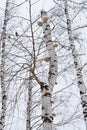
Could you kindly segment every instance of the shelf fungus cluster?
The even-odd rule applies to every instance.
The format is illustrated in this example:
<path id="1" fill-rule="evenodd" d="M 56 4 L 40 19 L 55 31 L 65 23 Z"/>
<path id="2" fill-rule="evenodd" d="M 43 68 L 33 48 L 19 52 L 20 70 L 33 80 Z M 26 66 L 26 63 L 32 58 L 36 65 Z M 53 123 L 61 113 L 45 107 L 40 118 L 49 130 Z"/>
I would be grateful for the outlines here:
<path id="1" fill-rule="evenodd" d="M 49 17 L 45 16 L 41 19 L 45 22 L 49 19 L 47 18 Z M 38 21 L 38 26 L 42 27 L 41 26 L 44 24 L 40 21 Z"/>

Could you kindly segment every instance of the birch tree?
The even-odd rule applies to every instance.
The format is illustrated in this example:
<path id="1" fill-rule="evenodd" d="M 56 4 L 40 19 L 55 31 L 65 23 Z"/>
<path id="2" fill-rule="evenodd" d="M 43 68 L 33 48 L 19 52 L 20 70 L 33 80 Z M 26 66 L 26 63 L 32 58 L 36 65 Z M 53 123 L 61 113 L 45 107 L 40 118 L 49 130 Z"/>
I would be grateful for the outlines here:
<path id="1" fill-rule="evenodd" d="M 7 96 L 6 92 L 5 77 L 5 57 L 6 57 L 5 53 L 6 39 L 6 29 L 9 18 L 9 0 L 7 0 L 6 3 L 5 11 L 4 20 L 2 31 L 1 38 L 1 87 L 2 101 L 1 99 L 2 104 L 0 118 L 0 130 L 4 130 L 5 124 L 6 110 L 7 109 L 6 106 Z"/>
<path id="2" fill-rule="evenodd" d="M 75 47 L 73 33 L 72 32 L 71 21 L 69 16 L 68 7 L 68 2 L 69 1 L 65 0 L 65 13 L 66 17 L 67 29 L 69 40 L 70 44 L 70 48 L 72 53 L 73 58 L 75 67 L 77 79 L 77 84 L 79 88 L 81 97 L 81 102 L 83 110 L 84 119 L 86 124 L 86 130 L 87 128 L 87 92 L 86 87 L 83 80 L 82 70 L 82 66 L 80 64 L 78 54 Z"/>
<path id="3" fill-rule="evenodd" d="M 39 23 L 40 27 L 41 25 L 43 29 L 43 44 L 46 44 L 46 46 L 48 53 L 49 57 L 46 57 L 46 61 L 49 61 L 49 71 L 48 76 L 46 75 L 47 80 L 48 78 L 48 83 L 43 82 L 45 81 L 41 82 L 40 83 L 42 95 L 42 114 L 43 126 L 43 130 L 53 130 L 53 118 L 54 118 L 52 114 L 52 105 L 51 101 L 52 97 L 53 88 L 55 84 L 57 77 L 57 55 L 55 53 L 55 49 L 54 49 L 52 40 L 50 27 L 48 18 L 47 13 L 47 12 L 42 10 L 41 13 L 42 23 Z"/>
<path id="4" fill-rule="evenodd" d="M 18 19 L 20 22 L 18 26 L 16 25 L 12 35 L 9 35 L 9 41 L 13 39 L 10 38 L 13 38 L 14 42 L 12 43 L 11 41 L 11 46 L 13 43 L 13 49 L 10 53 L 11 57 L 9 56 L 13 65 L 13 66 L 10 72 L 12 84 L 10 84 L 10 88 L 11 90 L 9 94 L 9 104 L 15 104 L 12 106 L 15 112 L 15 108 L 17 110 L 14 115 L 12 112 L 14 112 L 12 110 L 11 112 L 12 116 L 16 115 L 17 123 L 17 127 L 19 124 L 19 128 L 16 129 L 21 129 L 20 124 L 20 122 L 25 130 L 31 130 L 35 129 L 37 130 L 42 128 L 41 125 L 41 122 L 43 126 L 43 130 L 54 130 L 53 126 L 54 116 L 53 110 L 56 108 L 54 107 L 53 109 L 52 104 L 53 103 L 52 98 L 52 94 L 57 77 L 58 70 L 60 69 L 62 72 L 67 71 L 70 66 L 69 65 L 66 69 L 66 65 L 64 64 L 65 69 L 61 70 L 61 69 L 57 67 L 57 58 L 54 46 L 58 46 L 57 44 L 53 45 L 53 42 L 51 34 L 52 34 L 49 23 L 49 19 L 46 12 L 42 10 L 41 13 L 42 22 L 38 22 L 38 26 L 42 26 L 43 32 L 43 38 L 42 43 L 43 45 L 41 46 L 37 39 L 41 38 L 40 35 L 37 35 L 38 31 L 36 24 L 33 24 L 38 21 L 35 18 L 33 22 L 33 13 L 31 13 L 31 6 L 35 4 L 29 0 L 29 5 L 28 3 L 29 7 L 30 18 L 24 18 L 20 16 L 17 17 Z M 82 67 L 79 62 L 79 58 L 76 50 L 73 33 L 71 25 L 72 20 L 70 19 L 69 14 L 67 1 L 62 1 L 65 2 L 63 8 L 63 17 L 65 14 L 66 18 L 65 24 L 67 25 L 67 29 L 69 40 L 70 46 L 69 48 L 71 53 L 74 60 L 74 66 L 76 70 L 77 82 L 78 85 L 80 89 L 81 97 L 82 101 L 84 102 L 83 107 L 85 109 L 84 113 L 86 110 L 84 106 L 86 100 L 84 98 L 86 93 L 85 92 L 85 86 L 83 81 L 82 72 Z M 62 122 L 58 120 L 57 120 L 55 125 L 59 127 L 59 125 L 69 124 L 70 121 L 74 120 L 74 114 L 69 118 L 67 119 L 64 115 L 62 119 L 61 118 Z M 59 106 L 63 108 L 63 105 L 60 104 L 65 100 L 63 95 L 60 101 L 59 97 L 55 106 L 59 107 Z M 35 90 L 35 94 L 39 95 L 41 92 L 41 100 L 38 100 L 33 97 L 34 101 L 32 99 L 32 94 L 34 97 L 34 88 Z M 37 112 L 34 108 L 38 105 L 39 107 L 41 104 L 42 108 L 42 112 L 41 114 L 38 109 Z M 23 95 L 24 97 L 25 88 L 27 91 L 27 102 L 23 101 Z M 42 58 L 42 54 L 38 56 L 39 48 L 43 54 L 44 52 L 45 54 L 46 58 Z M 23 103 L 27 104 L 27 111 L 25 105 L 20 103 L 19 103 L 22 99 Z M 26 116 L 22 115 L 24 111 L 20 112 L 22 111 L 20 110 L 25 110 Z M 71 87 L 72 83 L 68 85 L 66 85 L 67 87 L 65 88 Z M 45 71 L 44 75 L 41 69 L 42 67 Z M 41 91 L 37 92 L 39 91 L 36 90 L 40 86 Z M 59 87 L 58 91 L 54 93 L 54 95 L 59 93 Z M 59 120 L 59 114 L 57 110 L 58 118 L 54 118 Z M 22 3 L 18 5 L 16 6 L 19 7 L 23 4 Z M 37 118 L 38 118 L 38 116 L 40 120 L 40 121 L 34 119 Z M 62 50 L 63 54 L 65 57 L 64 49 L 63 51 Z M 14 124 L 11 123 L 13 127 L 12 129 L 14 129 Z M 72 93 L 70 93 L 70 95 L 66 97 L 66 98 L 72 95 Z M 45 64 L 41 67 L 42 62 Z M 57 34 L 58 32 L 59 27 L 56 31 Z M 75 115 L 78 111 L 78 108 L 75 113 Z M 31 113 L 33 113 L 34 110 L 34 113 L 31 117 Z M 21 26 L 23 22 L 24 26 Z M 29 25 L 26 28 L 25 25 Z M 60 35 L 56 35 L 57 38 L 58 37 Z M 30 56 L 31 56 L 33 60 L 31 60 Z M 23 109 L 19 106 L 23 106 Z M 68 116 L 70 116 L 68 114 L 64 114 Z M 10 124 L 10 121 L 8 121 L 8 124 Z M 34 115 L 36 113 L 36 118 Z M 61 89 L 60 91 L 63 90 L 65 89 Z M 65 113 L 65 109 L 64 108 L 64 113 Z M 21 18 L 23 20 L 19 20 Z M 46 63 L 47 61 L 47 65 L 46 67 Z M 5 64 L 4 62 L 4 66 L 5 68 Z M 18 114 L 17 116 L 17 112 L 18 110 Z M 37 113 L 39 112 L 39 117 L 38 114 Z M 41 119 L 40 117 L 42 117 L 42 121 Z M 21 123 L 23 121 L 24 124 Z M 6 128 L 8 129 L 8 125 Z M 13 123 L 15 120 L 14 118 Z M 67 102 L 68 104 L 68 102 L 67 98 Z M 61 60 L 61 55 L 60 58 Z M 69 112 L 69 107 L 68 110 Z"/>
<path id="5" fill-rule="evenodd" d="M 28 89 L 28 95 L 27 108 L 27 115 L 26 126 L 26 130 L 31 130 L 32 129 L 31 122 L 31 116 L 32 102 L 32 74 L 33 73 L 29 72 L 30 74 L 29 82 L 28 86 L 29 84 Z M 31 62 L 33 62 L 33 66 L 31 66 L 34 72 L 36 65 L 36 61 L 35 56 L 36 58 L 35 51 L 35 47 L 34 34 L 33 26 L 32 19 L 32 9 L 31 11 L 32 7 L 31 0 L 29 0 L 29 12 L 30 26 L 31 37 L 32 45 L 32 49 L 33 47 L 32 52 L 33 50 L 32 54 L 34 58 L 32 60 L 32 55 L 31 58 Z"/>
<path id="6" fill-rule="evenodd" d="M 28 81 L 29 81 L 27 85 L 28 85 L 28 96 L 27 107 L 27 111 L 26 124 L 26 130 L 31 130 L 31 110 L 32 96 L 32 82 L 31 75 L 28 77 L 30 77 Z"/>

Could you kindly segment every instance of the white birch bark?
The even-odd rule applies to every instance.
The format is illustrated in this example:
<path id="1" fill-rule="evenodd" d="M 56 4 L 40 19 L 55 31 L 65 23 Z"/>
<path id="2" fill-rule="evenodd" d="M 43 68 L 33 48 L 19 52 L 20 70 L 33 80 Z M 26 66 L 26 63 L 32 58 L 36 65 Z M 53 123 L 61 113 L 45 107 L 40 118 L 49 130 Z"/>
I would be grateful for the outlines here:
<path id="1" fill-rule="evenodd" d="M 0 74 L 1 78 L 1 91 L 2 97 L 1 95 L 2 99 L 1 101 L 2 103 L 0 115 L 0 130 L 4 130 L 5 124 L 6 110 L 6 105 L 7 97 L 6 93 L 5 80 L 5 48 L 6 34 L 6 28 L 7 24 L 9 17 L 8 19 L 8 14 L 9 0 L 6 1 L 5 13 L 3 26 L 2 30 L 1 39 L 1 76 Z"/>
<path id="2" fill-rule="evenodd" d="M 45 11 L 41 11 L 42 22 L 43 26 L 42 25 L 43 29 L 44 38 L 43 41 L 44 39 L 44 44 L 46 44 L 47 50 L 50 58 L 49 67 L 49 72 L 48 77 L 46 74 L 46 76 L 48 79 L 48 84 L 44 83 L 41 83 L 42 99 L 42 112 L 43 126 L 43 130 L 53 130 L 53 119 L 52 110 L 52 106 L 51 101 L 53 88 L 55 84 L 57 76 L 57 57 L 55 53 L 55 49 L 53 48 L 53 44 L 51 36 L 51 32 L 50 27 L 48 20 L 45 21 L 44 18 L 47 17 L 48 19 L 47 13 Z"/>
<path id="3" fill-rule="evenodd" d="M 32 129 L 31 126 L 31 113 L 32 99 L 32 84 L 31 75 L 31 71 L 30 73 L 29 80 L 27 85 L 28 89 L 28 95 L 27 108 L 27 112 L 26 125 L 26 130 L 31 130 Z"/>
<path id="4" fill-rule="evenodd" d="M 31 76 L 32 78 L 32 74 L 33 73 L 29 72 L 29 76 L 28 87 L 28 95 L 27 108 L 27 112 L 26 125 L 26 130 L 31 130 L 32 129 L 31 124 L 31 114 L 32 100 L 32 81 Z M 31 63 L 33 61 L 34 65 L 33 68 L 33 72 L 35 68 L 35 50 L 34 37 L 33 27 L 32 22 L 32 2 L 33 1 L 29 0 L 29 13 L 30 21 L 29 19 L 30 23 L 30 27 L 32 40 L 33 48 L 33 53 L 31 54 L 34 54 L 34 62 L 33 60 L 31 57 Z"/>
<path id="5" fill-rule="evenodd" d="M 66 21 L 67 25 L 67 30 L 69 38 L 70 46 L 70 50 L 71 48 L 73 58 L 76 71 L 77 80 L 77 84 L 79 88 L 81 97 L 81 102 L 83 110 L 84 119 L 86 124 L 86 130 L 87 130 L 87 98 L 86 87 L 83 80 L 82 71 L 82 66 L 81 66 L 79 61 L 77 52 L 74 44 L 74 40 L 71 26 L 71 21 L 69 17 L 68 8 L 68 2 L 69 1 L 65 0 L 65 12 L 67 23 Z"/>

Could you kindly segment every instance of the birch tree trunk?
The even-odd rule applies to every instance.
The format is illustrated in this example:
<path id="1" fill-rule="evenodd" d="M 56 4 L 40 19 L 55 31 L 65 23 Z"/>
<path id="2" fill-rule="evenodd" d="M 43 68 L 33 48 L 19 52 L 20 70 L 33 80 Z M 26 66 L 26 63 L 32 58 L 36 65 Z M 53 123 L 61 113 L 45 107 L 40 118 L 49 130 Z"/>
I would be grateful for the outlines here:
<path id="1" fill-rule="evenodd" d="M 31 77 L 32 77 L 32 73 L 31 72 L 29 72 L 29 82 L 28 83 L 27 119 L 26 119 L 26 130 L 31 130 L 33 128 L 31 127 L 31 108 L 32 106 L 31 106 L 31 103 L 32 103 L 32 80 Z M 31 2 L 33 1 L 29 0 L 29 17 L 30 18 L 29 21 L 30 21 L 30 30 L 31 30 L 31 41 L 32 41 L 32 45 L 33 45 L 33 53 L 32 54 L 34 55 L 34 59 L 31 58 L 31 63 L 33 61 L 34 65 L 33 65 L 33 72 L 35 70 L 35 42 L 34 41 L 33 23 L 32 23 L 32 3 Z M 34 60 L 34 61 L 33 60 Z"/>
<path id="2" fill-rule="evenodd" d="M 46 44 L 47 49 L 49 56 L 50 60 L 49 65 L 49 72 L 48 77 L 46 74 L 46 78 L 48 78 L 48 84 L 42 82 L 41 84 L 42 98 L 42 114 L 43 126 L 43 130 L 53 130 L 53 119 L 52 110 L 52 106 L 51 101 L 53 88 L 55 84 L 57 76 L 57 57 L 55 53 L 55 49 L 53 48 L 53 44 L 52 40 L 51 35 L 50 25 L 49 25 L 47 13 L 45 11 L 41 11 L 42 23 L 44 37 L 43 41 L 44 39 L 44 44 Z"/>
<path id="3" fill-rule="evenodd" d="M 8 20 L 8 12 L 9 4 L 9 0 L 6 1 L 5 13 L 3 26 L 2 30 L 3 28 L 1 36 L 1 91 L 2 97 L 1 95 L 2 99 L 1 101 L 2 103 L 0 117 L 0 130 L 4 130 L 5 124 L 6 110 L 6 105 L 7 97 L 6 93 L 5 78 L 5 48 L 6 34 L 6 28 Z"/>
<path id="4" fill-rule="evenodd" d="M 26 130 L 31 130 L 32 129 L 31 126 L 31 110 L 32 96 L 32 86 L 31 73 L 30 74 L 28 84 L 27 88 L 28 86 L 28 95 L 27 108 L 27 113 L 26 126 Z"/>
<path id="5" fill-rule="evenodd" d="M 70 46 L 70 50 L 71 48 L 73 58 L 76 71 L 77 80 L 77 84 L 79 88 L 81 97 L 81 102 L 83 110 L 84 119 L 86 124 L 86 130 L 87 130 L 87 98 L 86 87 L 83 80 L 82 71 L 82 66 L 80 64 L 77 52 L 74 44 L 74 40 L 71 26 L 71 21 L 69 17 L 68 8 L 68 0 L 65 0 L 65 12 L 67 23 L 66 21 L 67 25 L 67 30 L 69 38 Z"/>

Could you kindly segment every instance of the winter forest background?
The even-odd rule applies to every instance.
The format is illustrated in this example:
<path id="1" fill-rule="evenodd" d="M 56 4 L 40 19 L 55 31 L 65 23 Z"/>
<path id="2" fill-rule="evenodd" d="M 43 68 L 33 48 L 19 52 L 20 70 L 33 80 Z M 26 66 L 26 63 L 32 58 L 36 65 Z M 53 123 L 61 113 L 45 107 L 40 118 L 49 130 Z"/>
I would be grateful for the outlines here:
<path id="1" fill-rule="evenodd" d="M 87 0 L 0 0 L 0 130 L 87 130 L 87 88 L 86 90 L 87 82 Z M 41 15 L 41 10 L 43 11 Z"/>

